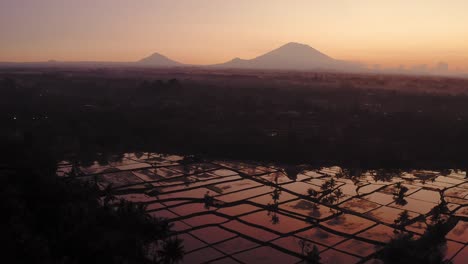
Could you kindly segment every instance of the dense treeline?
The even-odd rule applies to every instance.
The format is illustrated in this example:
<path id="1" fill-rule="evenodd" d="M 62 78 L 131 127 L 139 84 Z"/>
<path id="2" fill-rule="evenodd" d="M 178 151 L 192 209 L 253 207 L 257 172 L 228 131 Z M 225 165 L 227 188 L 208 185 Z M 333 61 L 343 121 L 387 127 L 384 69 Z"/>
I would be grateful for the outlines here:
<path id="1" fill-rule="evenodd" d="M 366 167 L 450 167 L 465 168 L 468 144 L 468 96 L 404 92 L 386 89 L 375 89 L 358 87 L 362 82 L 343 81 L 334 86 L 324 85 L 333 81 L 317 74 L 304 85 L 304 80 L 277 81 L 274 77 L 237 75 L 203 76 L 174 73 L 179 79 L 173 79 L 169 73 L 163 76 L 144 74 L 139 75 L 132 71 L 112 74 L 104 70 L 98 73 L 83 71 L 45 71 L 41 73 L 4 74 L 0 86 L 2 93 L 0 114 L 4 138 L 23 141 L 29 144 L 39 144 L 60 155 L 82 152 L 86 157 L 91 153 L 130 151 L 152 151 L 185 152 L 222 157 L 290 162 L 309 162 L 322 165 L 333 164 Z M 428 82 L 421 77 L 421 83 Z"/>

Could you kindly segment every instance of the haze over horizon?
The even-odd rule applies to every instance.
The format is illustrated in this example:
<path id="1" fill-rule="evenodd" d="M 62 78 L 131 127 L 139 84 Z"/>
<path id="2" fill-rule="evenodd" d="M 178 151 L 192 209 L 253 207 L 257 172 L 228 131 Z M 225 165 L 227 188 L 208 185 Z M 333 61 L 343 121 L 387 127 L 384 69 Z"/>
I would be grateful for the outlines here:
<path id="1" fill-rule="evenodd" d="M 156 1 L 144 0 L 136 2 L 121 0 L 80 1 L 62 0 L 5 0 L 0 3 L 0 61 L 46 61 L 51 59 L 63 61 L 134 61 L 157 52 L 177 61 L 189 64 L 210 64 L 223 63 L 236 57 L 251 59 L 289 42 L 304 43 L 336 59 L 361 62 L 376 68 L 397 68 L 404 64 L 406 68 L 423 68 L 439 64 L 443 69 L 447 63 L 451 71 L 468 72 L 468 17 L 464 14 L 468 8 L 468 2 L 461 0 L 442 1 L 438 0 L 427 0 L 380 2 L 368 0 L 353 1 L 349 0 L 321 1 L 241 1 L 181 0 L 177 1 L 161 0 Z"/>

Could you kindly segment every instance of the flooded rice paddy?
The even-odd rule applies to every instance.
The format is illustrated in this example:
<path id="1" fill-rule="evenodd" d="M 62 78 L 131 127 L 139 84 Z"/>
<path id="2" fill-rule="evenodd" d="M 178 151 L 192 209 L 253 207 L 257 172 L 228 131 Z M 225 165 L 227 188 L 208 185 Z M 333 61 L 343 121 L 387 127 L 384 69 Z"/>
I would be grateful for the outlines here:
<path id="1" fill-rule="evenodd" d="M 116 198 L 145 204 L 149 215 L 166 218 L 173 224 L 174 235 L 184 240 L 185 253 L 184 261 L 189 263 L 303 263 L 303 256 L 315 246 L 319 253 L 322 263 L 382 263 L 374 257 L 396 234 L 411 233 L 417 238 L 422 235 L 435 217 L 456 219 L 453 227 L 446 235 L 447 243 L 442 250 L 446 259 L 456 263 L 465 263 L 468 256 L 468 180 L 464 171 L 449 170 L 443 171 L 411 171 L 383 170 L 371 171 L 345 170 L 338 167 L 316 168 L 301 167 L 289 168 L 252 162 L 222 161 L 197 161 L 173 155 L 147 153 L 140 155 L 126 154 L 120 159 L 80 167 L 74 166 L 65 161 L 59 163 L 57 176 L 74 177 L 96 184 L 100 189 L 110 189 Z M 445 208 L 443 212 L 437 210 L 442 204 Z"/>

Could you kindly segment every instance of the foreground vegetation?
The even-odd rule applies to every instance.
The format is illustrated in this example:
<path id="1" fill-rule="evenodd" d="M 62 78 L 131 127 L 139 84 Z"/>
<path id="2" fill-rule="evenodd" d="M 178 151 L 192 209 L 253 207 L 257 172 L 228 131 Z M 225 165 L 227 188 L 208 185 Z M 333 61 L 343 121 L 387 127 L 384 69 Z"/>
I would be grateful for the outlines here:
<path id="1" fill-rule="evenodd" d="M 28 159 L 27 155 L 9 156 L 9 160 L 2 160 L 8 165 L 0 169 L 0 192 L 3 196 L 0 201 L 3 214 L 1 227 L 3 251 L 3 258 L 11 260 L 15 263 L 51 263 L 178 263 L 183 257 L 183 246 L 181 240 L 170 238 L 170 225 L 163 219 L 154 218 L 147 214 L 143 206 L 125 201 L 117 201 L 94 186 L 71 179 L 60 179 L 55 176 L 54 162 L 41 155 L 34 155 L 34 159 Z M 16 146 L 22 150 L 28 152 L 27 146 Z M 32 151 L 28 154 L 40 154 Z"/>

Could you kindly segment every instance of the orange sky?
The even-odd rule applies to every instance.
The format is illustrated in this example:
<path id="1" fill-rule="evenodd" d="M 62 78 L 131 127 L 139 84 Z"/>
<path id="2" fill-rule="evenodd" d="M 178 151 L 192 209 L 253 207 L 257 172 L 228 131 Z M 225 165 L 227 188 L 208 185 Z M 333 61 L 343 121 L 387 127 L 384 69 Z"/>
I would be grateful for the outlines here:
<path id="1" fill-rule="evenodd" d="M 325 1 L 303 0 L 162 0 L 1 0 L 0 5 L 0 61 L 86 60 L 115 61 L 133 61 L 157 52 L 184 63 L 205 64 L 224 62 L 235 57 L 252 58 L 291 41 L 305 43 L 337 59 L 355 60 L 370 64 L 380 64 L 387 67 L 403 64 L 408 67 L 417 64 L 434 64 L 440 61 L 448 62 L 450 69 L 460 68 L 468 72 L 468 1 L 464 0 L 394 0 L 390 1 L 368 0 L 331 0 Z"/>

